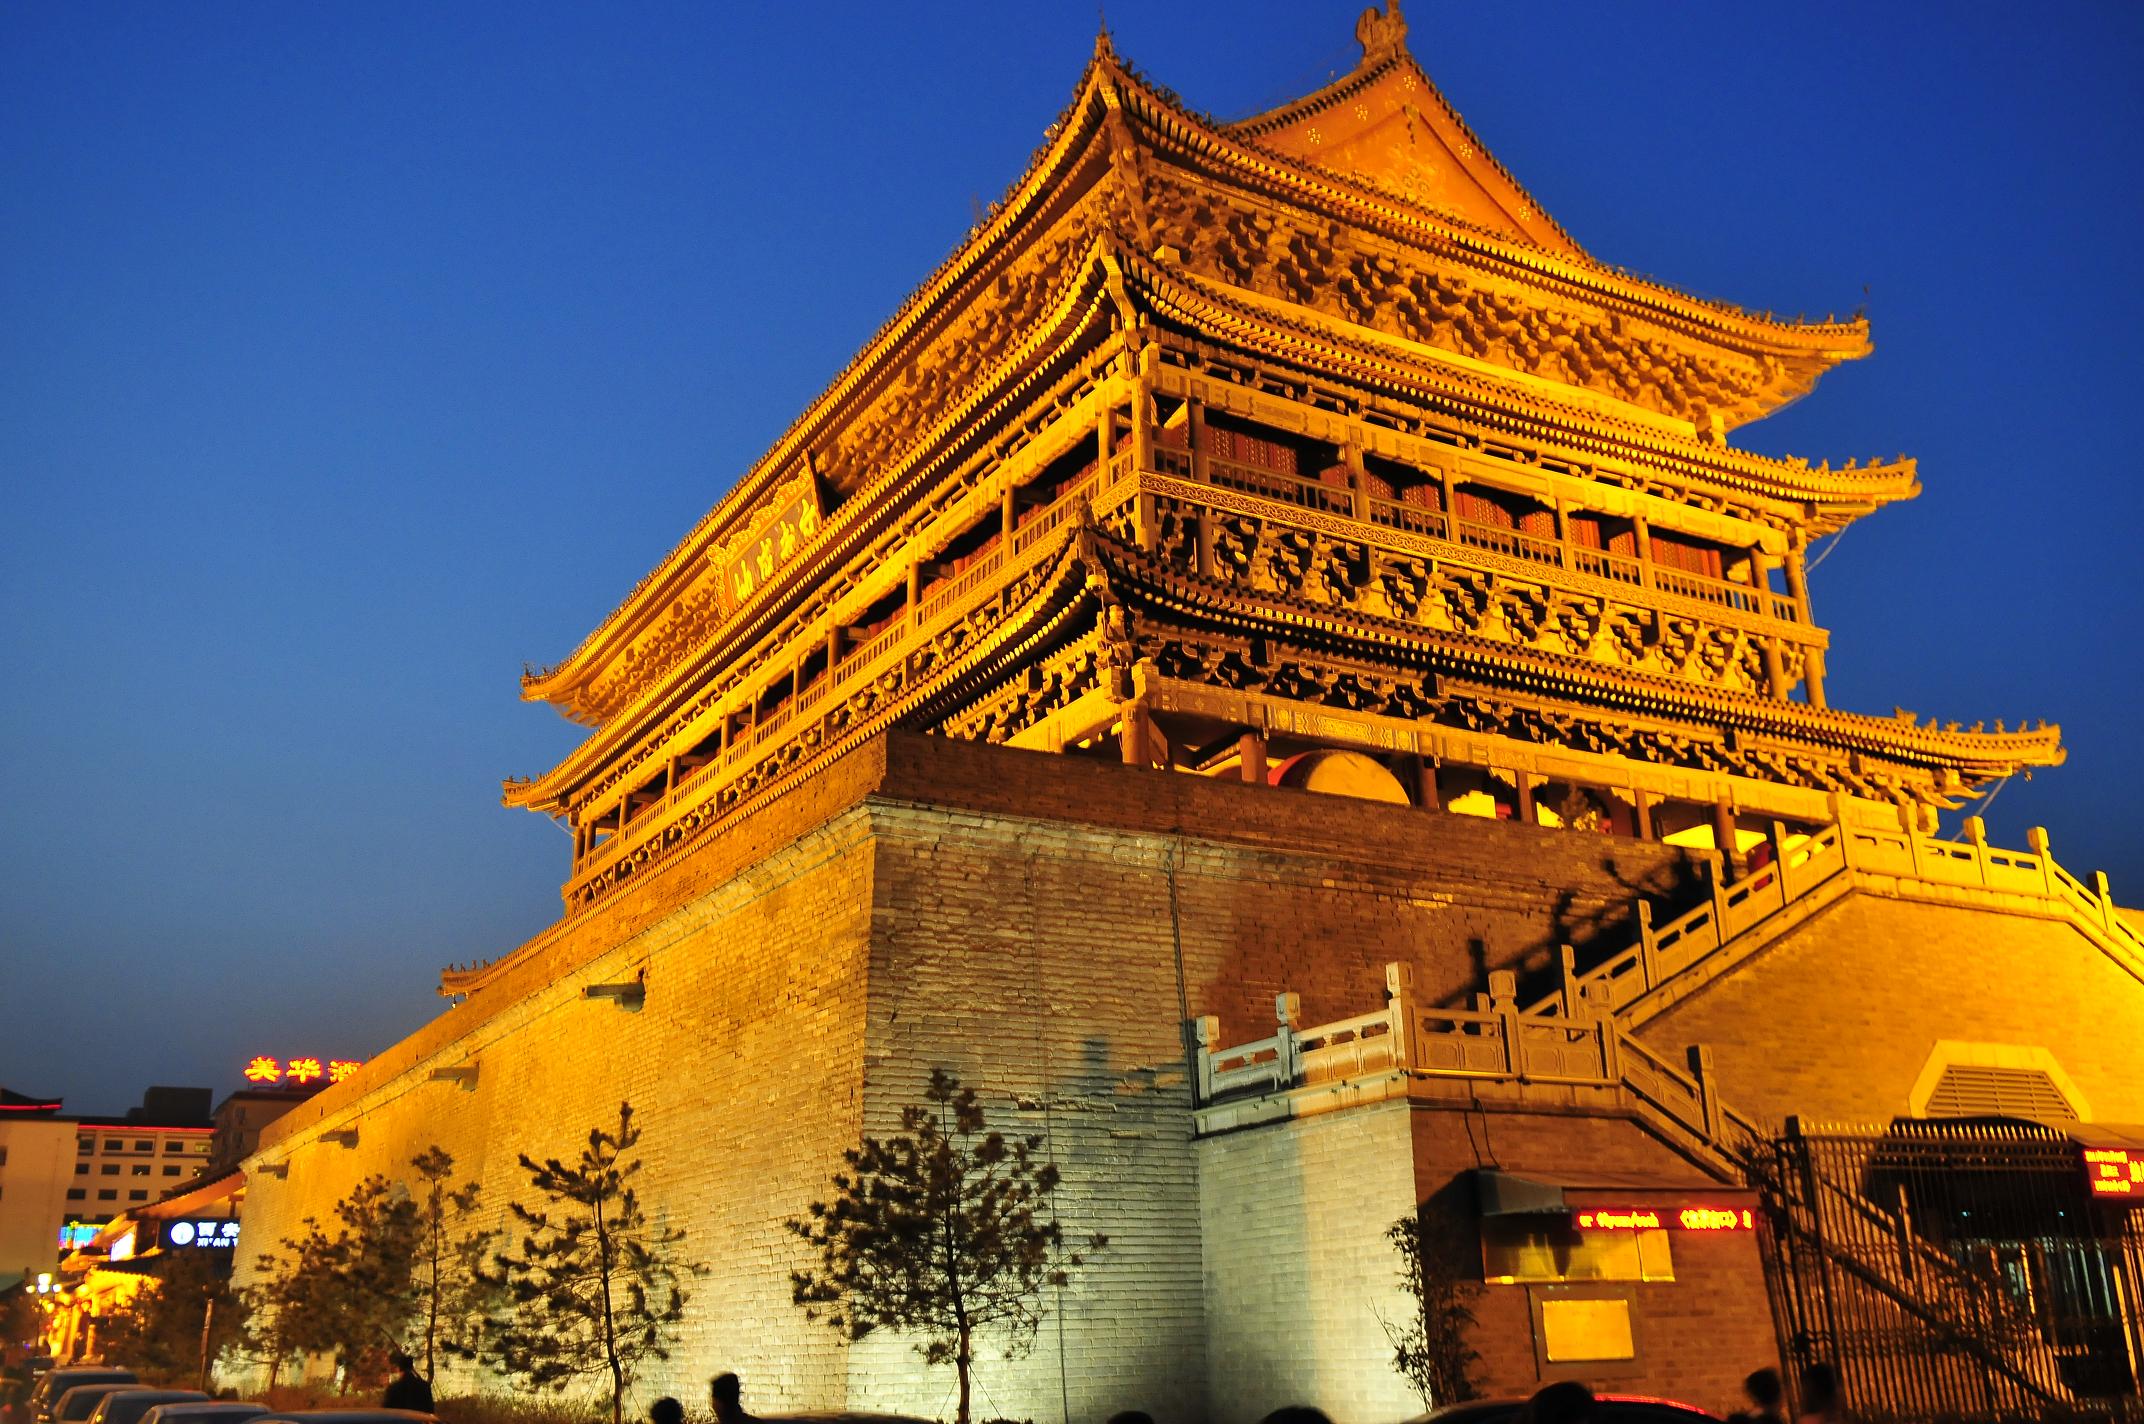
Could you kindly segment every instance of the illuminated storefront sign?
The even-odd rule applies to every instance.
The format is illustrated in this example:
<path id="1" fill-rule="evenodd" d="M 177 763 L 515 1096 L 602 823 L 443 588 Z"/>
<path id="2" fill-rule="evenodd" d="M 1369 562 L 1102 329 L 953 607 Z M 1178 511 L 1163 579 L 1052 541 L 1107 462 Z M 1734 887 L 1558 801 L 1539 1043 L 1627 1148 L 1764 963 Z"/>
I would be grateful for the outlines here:
<path id="1" fill-rule="evenodd" d="M 1647 1231 L 1669 1229 L 1708 1232 L 1753 1230 L 1755 1224 L 1753 1211 L 1748 1208 L 1689 1207 L 1673 1210 L 1642 1208 L 1593 1208 L 1573 1212 L 1573 1225 L 1581 1231 Z"/>
<path id="2" fill-rule="evenodd" d="M 2090 1194 L 2096 1197 L 2118 1198 L 2144 1201 L 2144 1155 L 2125 1149 L 2087 1149 L 2082 1152 Z"/>
<path id="3" fill-rule="evenodd" d="M 101 1229 L 99 1224 L 87 1222 L 68 1222 L 59 1229 L 58 1244 L 62 1250 L 73 1251 L 89 1246 L 95 1239 Z"/>
<path id="4" fill-rule="evenodd" d="M 166 1246 L 215 1249 L 236 1247 L 238 1241 L 240 1224 L 236 1219 L 211 1220 L 179 1220 L 171 1222 L 164 1228 L 163 1241 Z"/>
<path id="5" fill-rule="evenodd" d="M 361 1065 L 360 1060 L 325 1060 L 309 1056 L 283 1060 L 270 1056 L 255 1056 L 248 1061 L 242 1075 L 250 1082 L 265 1084 L 289 1083 L 301 1086 L 341 1082 L 355 1073 Z"/>

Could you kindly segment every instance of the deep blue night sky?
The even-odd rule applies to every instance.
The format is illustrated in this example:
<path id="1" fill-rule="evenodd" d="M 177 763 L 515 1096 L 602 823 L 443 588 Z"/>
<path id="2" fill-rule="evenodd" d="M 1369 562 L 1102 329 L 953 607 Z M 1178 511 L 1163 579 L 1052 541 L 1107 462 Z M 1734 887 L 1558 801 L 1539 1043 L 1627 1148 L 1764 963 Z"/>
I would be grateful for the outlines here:
<path id="1" fill-rule="evenodd" d="M 498 953 L 555 919 L 569 846 L 550 822 L 497 806 L 500 777 L 543 770 L 575 744 L 577 729 L 516 697 L 520 665 L 565 654 L 724 491 L 1022 170 L 1091 51 L 1094 6 L 385 5 L 12 5 L 0 9 L 0 649 L 8 692 L 0 706 L 0 1084 L 115 1112 L 153 1081 L 232 1087 L 247 1053 L 368 1056 L 435 1013 L 438 965 Z M 2043 822 L 2070 869 L 2107 868 L 2123 901 L 2144 904 L 2135 735 L 2143 503 L 2133 453 L 2144 201 L 2144 6 L 1499 4 L 1416 3 L 1411 48 L 1491 148 L 1591 253 L 1699 293 L 1786 312 L 1870 309 L 1878 352 L 1737 441 L 1776 454 L 1920 457 L 1925 495 L 1851 529 L 1812 580 L 1819 619 L 1834 630 L 1834 705 L 1972 720 L 2045 716 L 2066 726 L 2070 765 L 2005 789 L 1989 816 L 2002 843 Z M 1119 50 L 1198 108 L 1236 118 L 1308 91 L 1353 63 L 1356 1 L 1109 6 Z"/>

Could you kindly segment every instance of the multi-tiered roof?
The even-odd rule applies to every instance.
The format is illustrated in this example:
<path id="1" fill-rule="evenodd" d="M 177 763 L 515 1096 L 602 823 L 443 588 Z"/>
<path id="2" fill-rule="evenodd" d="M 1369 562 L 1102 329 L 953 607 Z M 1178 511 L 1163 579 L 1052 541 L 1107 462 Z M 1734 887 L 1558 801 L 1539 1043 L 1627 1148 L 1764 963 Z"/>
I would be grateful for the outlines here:
<path id="1" fill-rule="evenodd" d="M 1410 799 L 1559 822 L 1591 805 L 1619 829 L 1670 836 L 1693 817 L 1730 842 L 1735 818 L 1830 820 L 1846 801 L 1922 816 L 1990 778 L 2061 759 L 2056 730 L 1970 730 L 1828 710 L 1802 569 L 1807 542 L 1919 489 L 1912 461 L 1810 465 L 1731 449 L 1726 433 L 1806 393 L 1826 369 L 1870 351 L 1865 320 L 1785 321 L 1689 296 L 1591 259 L 1487 152 L 1407 52 L 1396 3 L 1362 17 L 1362 64 L 1318 93 L 1238 124 L 1212 122 L 1129 70 L 1104 40 L 1025 176 L 763 457 L 565 662 L 524 679 L 524 693 L 593 728 L 587 742 L 544 777 L 507 785 L 506 801 L 567 818 L 576 830 L 569 912 L 789 787 L 842 749 L 895 724 L 1202 773 L 1284 778 L 1345 747 L 1378 763 Z"/>

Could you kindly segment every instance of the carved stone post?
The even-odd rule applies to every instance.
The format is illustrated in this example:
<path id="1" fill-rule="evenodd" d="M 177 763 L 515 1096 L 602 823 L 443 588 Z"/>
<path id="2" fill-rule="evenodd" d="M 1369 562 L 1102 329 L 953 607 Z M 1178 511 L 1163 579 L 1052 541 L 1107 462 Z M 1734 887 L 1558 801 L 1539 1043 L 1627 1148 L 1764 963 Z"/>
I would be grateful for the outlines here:
<path id="1" fill-rule="evenodd" d="M 1709 1045 L 1690 1045 L 1687 1050 L 1688 1063 L 1697 1087 L 1705 1137 L 1717 1145 L 1724 1139 L 1724 1115 L 1717 1090 L 1713 1051 Z"/>
<path id="2" fill-rule="evenodd" d="M 1300 995 L 1283 991 L 1275 996 L 1277 1054 L 1275 1067 L 1278 1087 L 1284 1089 L 1294 1086 L 1299 1076 L 1299 1046 L 1296 1038 L 1300 1017 Z"/>
<path id="3" fill-rule="evenodd" d="M 1645 988 L 1649 991 L 1659 983 L 1662 977 L 1659 962 L 1659 951 L 1653 923 L 1653 911 L 1650 901 L 1640 898 L 1637 903 L 1640 941 L 1641 971 Z"/>
<path id="4" fill-rule="evenodd" d="M 1411 1009 L 1412 967 L 1402 962 L 1388 962 L 1385 967 L 1389 1043 L 1392 1068 L 1405 1073 L 1412 1065 L 1412 1036 Z"/>
<path id="5" fill-rule="evenodd" d="M 1519 1011 L 1516 1000 L 1516 976 L 1511 970 L 1497 970 L 1489 974 L 1489 1010 L 1496 1015 L 1506 1076 L 1517 1078 L 1523 1074 L 1523 1047 L 1521 1039 Z"/>
<path id="6" fill-rule="evenodd" d="M 1241 777 L 1246 784 L 1264 785 L 1267 779 L 1266 739 L 1262 731 L 1251 729 L 1240 734 L 1238 741 Z"/>
<path id="7" fill-rule="evenodd" d="M 2028 848 L 2032 850 L 2039 860 L 2043 885 L 2043 893 L 2052 899 L 2058 892 L 2048 833 L 2044 827 L 2028 827 L 2027 836 Z"/>
<path id="8" fill-rule="evenodd" d="M 1207 1015 L 1194 1019 L 1192 1027 L 1197 1048 L 1196 1061 L 1197 1066 L 1196 1103 L 1201 1104 L 1213 1101 L 1214 1095 L 1214 1055 L 1219 1049 L 1220 1024 L 1217 1016 Z"/>

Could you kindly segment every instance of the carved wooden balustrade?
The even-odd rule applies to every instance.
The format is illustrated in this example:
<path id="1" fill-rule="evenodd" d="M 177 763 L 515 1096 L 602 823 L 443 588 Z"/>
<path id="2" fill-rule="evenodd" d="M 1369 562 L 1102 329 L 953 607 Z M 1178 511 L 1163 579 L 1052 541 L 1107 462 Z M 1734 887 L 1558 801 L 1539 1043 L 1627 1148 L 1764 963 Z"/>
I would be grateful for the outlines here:
<path id="1" fill-rule="evenodd" d="M 1464 563 L 1471 549 L 1630 587 L 1645 589 L 1774 622 L 1809 625 L 1808 611 L 1793 597 L 1773 590 L 1697 574 L 1649 560 L 1509 528 L 1471 522 L 1444 511 L 1370 495 L 1357 496 L 1350 488 L 1180 449 L 1156 447 L 1151 474 L 1412 534 L 1447 545 L 1444 555 Z M 1177 493 L 1158 481 L 1146 486 L 1154 494 Z M 1365 529 L 1361 536 L 1375 543 L 1376 531 Z"/>

